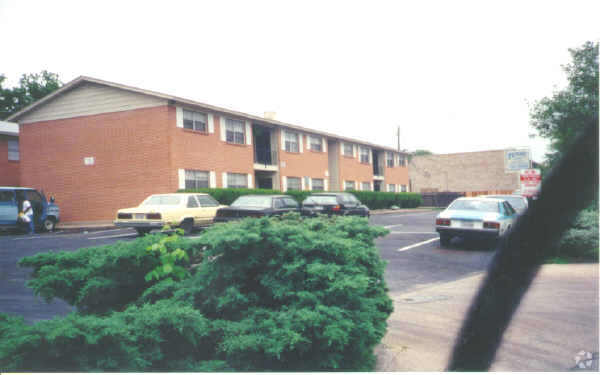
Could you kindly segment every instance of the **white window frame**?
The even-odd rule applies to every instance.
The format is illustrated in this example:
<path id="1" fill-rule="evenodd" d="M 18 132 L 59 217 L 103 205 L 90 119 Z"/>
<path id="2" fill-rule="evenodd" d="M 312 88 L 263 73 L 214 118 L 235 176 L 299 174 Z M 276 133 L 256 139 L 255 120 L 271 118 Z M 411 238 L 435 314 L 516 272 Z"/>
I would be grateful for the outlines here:
<path id="1" fill-rule="evenodd" d="M 386 155 L 386 166 L 389 167 L 394 167 L 395 165 L 395 160 L 394 153 L 390 152 L 387 152 Z M 390 166 L 390 162 L 391 160 L 391 164 Z"/>
<path id="2" fill-rule="evenodd" d="M 225 136 L 226 142 L 230 143 L 239 144 L 246 144 L 246 139 L 247 135 L 245 129 L 246 129 L 245 122 L 241 120 L 229 118 L 225 118 Z M 240 142 L 239 139 L 235 138 L 241 134 L 242 138 Z"/>
<path id="3" fill-rule="evenodd" d="M 356 190 L 356 182 L 352 180 L 345 180 L 344 183 L 344 191 L 349 190 Z M 352 184 L 352 187 L 350 188 L 349 189 L 347 185 L 350 183 Z"/>
<path id="4" fill-rule="evenodd" d="M 293 190 L 301 191 L 302 189 L 302 178 L 300 177 L 286 177 L 286 191 Z M 290 182 L 293 182 L 292 185 L 295 185 L 296 181 L 297 183 L 297 188 L 290 188 Z"/>
<path id="5" fill-rule="evenodd" d="M 399 190 L 402 192 L 407 192 L 407 185 L 400 185 L 401 189 Z"/>
<path id="6" fill-rule="evenodd" d="M 299 153 L 300 151 L 300 134 L 295 132 L 284 131 L 284 147 L 285 151 L 290 152 Z"/>
<path id="7" fill-rule="evenodd" d="M 362 182 L 361 185 L 361 190 L 365 191 L 369 191 L 373 190 L 371 188 L 371 182 Z"/>
<path id="8" fill-rule="evenodd" d="M 388 192 L 394 192 L 395 194 L 396 190 L 396 185 L 394 184 L 388 184 Z"/>
<path id="9" fill-rule="evenodd" d="M 352 157 L 354 156 L 354 148 L 352 144 L 348 143 L 342 143 L 342 155 Z M 346 151 L 346 147 L 349 146 L 352 152 L 349 155 Z"/>
<path id="10" fill-rule="evenodd" d="M 182 109 L 183 123 L 183 128 L 186 129 L 200 132 L 204 133 L 208 133 L 208 115 L 205 113 L 186 109 Z M 191 127 L 186 126 L 186 121 L 191 121 Z"/>
<path id="11" fill-rule="evenodd" d="M 320 152 L 324 152 L 323 147 L 323 137 L 320 136 L 308 135 L 308 139 L 309 149 L 315 151 Z M 316 148 L 312 147 L 316 145 Z"/>
<path id="12" fill-rule="evenodd" d="M 210 188 L 210 171 L 192 170 L 187 170 L 186 168 L 185 172 L 185 178 L 184 189 L 189 189 Z M 204 185 L 204 181 L 206 186 L 198 186 L 200 185 Z"/>
<path id="13" fill-rule="evenodd" d="M 228 172 L 226 177 L 227 181 L 227 187 L 230 188 L 247 188 L 249 187 L 249 183 L 248 174 L 240 173 L 230 173 Z M 242 181 L 243 179 L 243 184 L 241 183 Z"/>
<path id="14" fill-rule="evenodd" d="M 361 163 L 370 163 L 371 158 L 370 155 L 370 148 L 362 146 L 360 146 L 359 149 L 359 159 Z M 363 156 L 366 156 L 366 161 L 363 160 Z"/>
<path id="15" fill-rule="evenodd" d="M 8 154 L 7 156 L 9 161 L 20 161 L 20 147 L 18 139 L 16 140 L 11 140 L 9 139 L 7 143 Z"/>
<path id="16" fill-rule="evenodd" d="M 311 185 L 311 190 L 314 191 L 325 191 L 325 179 L 321 178 L 312 178 Z M 315 189 L 315 183 L 316 181 L 320 181 L 321 187 L 321 189 Z"/>

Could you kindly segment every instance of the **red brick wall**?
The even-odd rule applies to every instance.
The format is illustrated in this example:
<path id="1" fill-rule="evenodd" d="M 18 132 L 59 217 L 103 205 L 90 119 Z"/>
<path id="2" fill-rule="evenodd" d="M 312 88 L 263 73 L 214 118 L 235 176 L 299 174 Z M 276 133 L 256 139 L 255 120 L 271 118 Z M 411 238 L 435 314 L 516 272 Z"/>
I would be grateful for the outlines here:
<path id="1" fill-rule="evenodd" d="M 340 190 L 344 191 L 344 181 L 355 181 L 355 189 L 360 189 L 362 182 L 373 182 L 373 164 L 361 163 L 358 158 L 342 155 L 339 156 L 340 172 Z"/>
<path id="2" fill-rule="evenodd" d="M 217 187 L 222 188 L 222 172 L 235 173 L 254 174 L 253 165 L 254 156 L 253 145 L 244 145 L 228 143 L 220 140 L 221 116 L 213 115 L 214 123 L 214 133 L 203 133 L 176 127 L 176 111 L 175 107 L 169 107 L 169 114 L 172 119 L 172 125 L 169 132 L 170 136 L 171 161 L 170 176 L 172 185 L 178 189 L 178 169 L 187 169 L 207 171 L 215 171 Z M 246 137 L 252 138 L 251 131 Z M 253 176 L 253 186 L 257 185 Z"/>
<path id="3" fill-rule="evenodd" d="M 280 168 L 281 184 L 283 184 L 283 177 L 307 177 L 327 180 L 328 178 L 325 174 L 328 169 L 328 153 L 315 151 L 308 149 L 308 140 L 306 135 L 302 135 L 303 152 L 299 153 L 289 152 L 284 150 L 280 150 L 279 160 L 280 160 Z M 282 132 L 279 132 L 279 145 L 281 145 L 281 140 Z M 281 161 L 285 162 L 285 167 L 281 166 Z M 305 186 L 305 189 L 308 190 L 309 186 Z"/>
<path id="4" fill-rule="evenodd" d="M 65 222 L 114 219 L 117 209 L 137 205 L 150 194 L 175 191 L 176 187 L 168 177 L 171 171 L 167 138 L 169 125 L 175 126 L 174 112 L 167 106 L 148 108 L 20 125 L 21 181 L 22 185 L 44 189 L 47 195 L 54 195 L 61 210 L 61 220 Z M 84 157 L 95 157 L 95 164 L 91 166 L 84 165 Z"/>
<path id="5" fill-rule="evenodd" d="M 5 135 L 0 135 L 0 186 L 20 186 L 19 171 L 20 164 L 19 161 L 8 161 L 8 140 L 18 140 L 18 137 L 7 136 Z"/>
<path id="6" fill-rule="evenodd" d="M 387 191 L 387 184 L 397 184 L 396 191 L 401 192 L 399 185 L 405 185 L 408 192 L 409 188 L 409 181 L 408 166 L 399 166 L 389 167 L 386 165 L 384 172 L 384 182 L 386 186 L 382 187 L 382 191 Z"/>

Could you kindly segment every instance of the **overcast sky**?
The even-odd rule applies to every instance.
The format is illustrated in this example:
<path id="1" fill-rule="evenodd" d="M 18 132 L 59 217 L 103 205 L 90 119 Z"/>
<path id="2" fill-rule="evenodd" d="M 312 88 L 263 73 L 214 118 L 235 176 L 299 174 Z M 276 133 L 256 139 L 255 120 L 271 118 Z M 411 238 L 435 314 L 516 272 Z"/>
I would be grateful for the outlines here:
<path id="1" fill-rule="evenodd" d="M 7 76 L 9 86 L 16 85 L 21 74 L 47 70 L 58 73 L 63 83 L 83 75 L 161 92 L 260 116 L 266 111 L 275 111 L 280 121 L 393 147 L 397 146 L 396 127 L 401 126 L 401 148 L 410 150 L 426 149 L 438 154 L 531 146 L 534 160 L 542 161 L 546 142 L 540 138 L 530 139 L 529 105 L 567 84 L 560 65 L 570 62 L 568 49 L 599 38 L 600 1 L 361 1 L 160 1 L 0 1 L 0 24 L 2 28 L 2 52 L 0 72 Z"/>

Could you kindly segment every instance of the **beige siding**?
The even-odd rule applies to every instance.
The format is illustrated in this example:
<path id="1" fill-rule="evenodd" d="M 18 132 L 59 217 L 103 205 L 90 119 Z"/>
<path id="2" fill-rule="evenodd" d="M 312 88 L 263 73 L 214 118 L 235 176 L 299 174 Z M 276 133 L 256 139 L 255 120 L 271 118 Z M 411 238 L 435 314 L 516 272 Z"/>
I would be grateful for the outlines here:
<path id="1" fill-rule="evenodd" d="M 329 179 L 329 191 L 340 191 L 339 170 L 339 161 L 340 147 L 341 143 L 338 141 L 328 141 L 327 149 L 328 151 L 328 157 Z"/>
<path id="2" fill-rule="evenodd" d="M 121 111 L 165 105 L 168 104 L 166 100 L 114 88 L 91 83 L 86 83 L 60 95 L 23 116 L 19 121 L 20 124 L 35 122 L 68 118 Z"/>

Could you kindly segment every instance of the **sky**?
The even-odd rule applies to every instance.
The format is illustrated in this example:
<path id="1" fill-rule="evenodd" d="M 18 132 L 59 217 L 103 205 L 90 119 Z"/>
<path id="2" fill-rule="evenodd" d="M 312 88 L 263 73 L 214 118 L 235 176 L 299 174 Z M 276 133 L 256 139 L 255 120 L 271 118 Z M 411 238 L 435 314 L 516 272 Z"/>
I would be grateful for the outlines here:
<path id="1" fill-rule="evenodd" d="M 57 73 L 64 84 L 82 75 L 156 91 L 259 116 L 273 110 L 281 121 L 390 147 L 397 147 L 396 131 L 399 126 L 401 148 L 408 150 L 425 149 L 439 154 L 525 147 L 531 149 L 535 161 L 542 161 L 548 141 L 531 135 L 536 131 L 528 125 L 531 104 L 567 85 L 561 66 L 570 62 L 569 49 L 600 38 L 600 1 L 245 1 L 54 1 L 0 0 L 0 24 L 3 30 L 0 72 L 8 78 L 5 87 L 16 85 L 21 75 L 46 70 Z"/>

